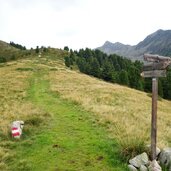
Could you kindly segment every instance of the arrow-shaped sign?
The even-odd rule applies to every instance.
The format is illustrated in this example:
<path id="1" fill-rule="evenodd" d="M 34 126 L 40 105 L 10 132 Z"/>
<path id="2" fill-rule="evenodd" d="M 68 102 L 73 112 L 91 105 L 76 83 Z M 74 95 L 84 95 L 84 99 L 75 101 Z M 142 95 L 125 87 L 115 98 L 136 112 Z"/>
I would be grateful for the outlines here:
<path id="1" fill-rule="evenodd" d="M 164 77 L 166 77 L 166 70 L 154 70 L 152 71 L 143 71 L 141 74 L 142 77 L 147 78 L 151 78 L 149 77 L 153 78 Z"/>

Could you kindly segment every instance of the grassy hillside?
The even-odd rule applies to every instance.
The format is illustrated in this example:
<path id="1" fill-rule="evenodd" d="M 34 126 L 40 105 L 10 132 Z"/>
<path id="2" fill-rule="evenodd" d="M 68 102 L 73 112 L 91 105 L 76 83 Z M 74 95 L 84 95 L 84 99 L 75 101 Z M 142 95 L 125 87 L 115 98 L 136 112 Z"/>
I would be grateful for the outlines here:
<path id="1" fill-rule="evenodd" d="M 122 160 L 121 155 L 125 155 L 129 152 L 133 154 L 141 150 L 145 145 L 150 143 L 150 126 L 151 104 L 151 99 L 148 94 L 121 86 L 115 84 L 111 84 L 85 75 L 78 72 L 69 70 L 64 66 L 62 56 L 66 53 L 61 51 L 57 54 L 53 48 L 51 51 L 45 54 L 40 58 L 36 55 L 29 59 L 25 59 L 2 64 L 0 68 L 0 123 L 0 155 L 1 159 L 0 164 L 0 170 L 29 170 L 34 171 L 53 170 L 88 170 L 92 171 L 97 170 L 106 170 L 121 171 L 126 170 L 125 160 Z M 171 101 L 160 100 L 158 106 L 158 147 L 169 146 L 171 142 L 170 133 L 170 126 L 169 122 L 171 118 Z M 22 139 L 18 141 L 13 140 L 10 135 L 10 123 L 14 120 L 25 120 L 25 125 Z"/>
<path id="2" fill-rule="evenodd" d="M 0 40 L 0 47 L 1 51 L 4 50 L 2 51 L 11 50 L 17 50 L 9 44 L 5 42 Z"/>
<path id="3" fill-rule="evenodd" d="M 98 118 L 98 122 L 106 127 L 110 133 L 111 136 L 121 140 L 121 142 L 129 140 L 140 139 L 144 141 L 149 142 L 150 127 L 151 113 L 151 95 L 143 92 L 139 91 L 115 84 L 104 82 L 95 78 L 90 77 L 86 75 L 78 73 L 74 71 L 66 71 L 60 72 L 56 71 L 50 74 L 51 90 L 59 94 L 65 99 L 69 99 L 82 106 L 87 110 L 92 112 L 96 114 Z M 170 139 L 169 122 L 171 118 L 169 114 L 171 110 L 171 102 L 161 99 L 158 102 L 158 145 L 161 147 L 168 145 L 170 143 Z"/>
<path id="4" fill-rule="evenodd" d="M 15 60 L 21 58 L 23 58 L 31 54 L 32 53 L 28 50 L 20 50 L 16 48 L 5 42 L 1 41 L 0 42 L 0 63 L 4 62 L 5 61 Z"/>
<path id="5" fill-rule="evenodd" d="M 41 53 L 42 55 L 40 56 L 48 58 L 55 60 L 58 59 L 63 59 L 64 57 L 67 53 L 67 51 L 64 51 L 60 49 L 50 48 L 51 47 L 45 48 L 46 47 L 39 48 L 39 54 L 38 52 L 37 54 L 35 49 L 27 50 L 22 50 L 14 47 L 10 45 L 10 44 L 0 40 L 0 63 L 7 62 L 5 61 L 10 61 L 19 59 L 28 58 L 32 56 L 36 56 L 37 58 Z M 44 52 L 44 49 L 46 49 L 46 52 Z M 19 46 L 21 46 L 20 44 Z"/>

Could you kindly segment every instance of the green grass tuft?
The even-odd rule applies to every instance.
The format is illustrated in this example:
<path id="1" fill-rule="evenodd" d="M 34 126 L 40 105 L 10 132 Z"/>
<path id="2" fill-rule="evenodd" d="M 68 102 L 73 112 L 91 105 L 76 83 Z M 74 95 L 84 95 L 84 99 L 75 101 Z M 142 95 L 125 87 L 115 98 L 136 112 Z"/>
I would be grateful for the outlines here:
<path id="1" fill-rule="evenodd" d="M 20 71 L 33 71 L 33 68 L 18 68 L 15 70 Z"/>
<path id="2" fill-rule="evenodd" d="M 142 154 L 140 153 L 146 152 L 147 148 L 146 147 L 146 143 L 145 145 L 144 139 L 139 138 L 129 139 L 131 138 L 127 139 L 127 141 L 124 140 L 120 141 L 119 140 L 119 145 L 120 157 L 124 160 L 122 161 L 127 161 L 128 163 L 128 160 L 136 156 L 137 155 Z"/>
<path id="3" fill-rule="evenodd" d="M 42 118 L 38 116 L 33 116 L 29 118 L 26 119 L 28 120 L 25 120 L 25 126 L 29 125 L 30 126 L 38 126 L 43 122 L 43 118 Z"/>

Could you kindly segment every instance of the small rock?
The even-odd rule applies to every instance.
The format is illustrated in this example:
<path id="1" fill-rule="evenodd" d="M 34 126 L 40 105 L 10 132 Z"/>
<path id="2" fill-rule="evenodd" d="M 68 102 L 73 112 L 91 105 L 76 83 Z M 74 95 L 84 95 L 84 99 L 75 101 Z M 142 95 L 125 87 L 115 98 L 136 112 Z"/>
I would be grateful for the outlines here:
<path id="1" fill-rule="evenodd" d="M 150 164 L 149 168 L 148 166 L 149 171 L 162 171 L 161 167 L 160 166 L 156 160 L 153 160 Z"/>
<path id="2" fill-rule="evenodd" d="M 143 154 L 138 155 L 132 159 L 129 160 L 129 163 L 134 166 L 138 168 L 140 168 L 141 165 L 147 165 L 149 160 L 148 159 L 147 153 L 143 152 L 145 153 L 141 153 Z"/>
<path id="3" fill-rule="evenodd" d="M 22 130 L 24 126 L 24 121 L 13 121 L 11 125 L 11 133 L 13 138 L 15 138 L 19 139 L 20 138 L 22 134 Z"/>
<path id="4" fill-rule="evenodd" d="M 140 171 L 148 171 L 147 167 L 143 165 L 140 166 Z"/>
<path id="5" fill-rule="evenodd" d="M 132 165 L 128 165 L 129 170 L 132 171 L 138 171 L 137 168 Z"/>

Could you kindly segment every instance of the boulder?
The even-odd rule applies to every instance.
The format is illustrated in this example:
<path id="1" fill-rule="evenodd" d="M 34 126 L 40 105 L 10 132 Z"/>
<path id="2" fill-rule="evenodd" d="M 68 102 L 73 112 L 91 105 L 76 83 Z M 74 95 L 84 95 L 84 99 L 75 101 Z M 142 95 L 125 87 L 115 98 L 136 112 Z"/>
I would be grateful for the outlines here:
<path id="1" fill-rule="evenodd" d="M 151 162 L 150 163 L 149 168 L 148 166 L 149 171 L 162 171 L 161 167 L 160 166 L 156 160 L 154 160 Z"/>
<path id="2" fill-rule="evenodd" d="M 143 153 L 139 155 L 138 155 L 132 159 L 129 160 L 129 163 L 134 166 L 138 168 L 140 168 L 141 165 L 147 165 L 149 162 L 148 158 L 147 153 L 143 152 L 145 153 Z"/>
<path id="3" fill-rule="evenodd" d="M 128 165 L 129 170 L 132 171 L 138 171 L 137 168 L 132 165 Z"/>
<path id="4" fill-rule="evenodd" d="M 159 156 L 159 160 L 162 165 L 164 165 L 168 167 L 170 167 L 170 171 L 171 169 L 171 148 L 164 148 L 161 152 Z"/>

